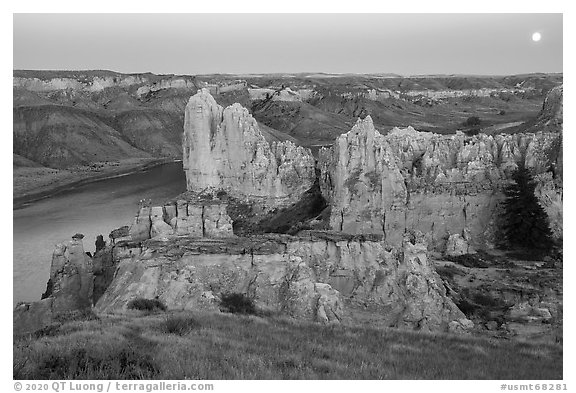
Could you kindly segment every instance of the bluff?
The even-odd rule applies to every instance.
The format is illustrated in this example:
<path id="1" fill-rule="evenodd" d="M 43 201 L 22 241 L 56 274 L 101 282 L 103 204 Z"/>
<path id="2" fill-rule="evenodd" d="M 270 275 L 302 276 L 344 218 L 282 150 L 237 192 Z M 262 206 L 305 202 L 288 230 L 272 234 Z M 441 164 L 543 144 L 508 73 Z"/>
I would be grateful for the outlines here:
<path id="1" fill-rule="evenodd" d="M 528 131 L 544 130 L 547 131 L 562 132 L 563 124 L 563 85 L 552 88 L 547 94 L 543 103 L 542 108 L 536 120 L 535 124 L 530 125 Z"/>
<path id="2" fill-rule="evenodd" d="M 427 258 L 427 249 L 422 237 L 416 234 L 406 236 L 401 247 L 392 249 L 377 239 L 363 240 L 340 234 L 310 231 L 294 236 L 273 234 L 249 238 L 204 238 L 180 237 L 170 242 L 150 240 L 138 245 L 126 243 L 117 247 L 118 267 L 113 281 L 96 305 L 96 311 L 106 313 L 123 312 L 130 300 L 140 297 L 160 299 L 169 309 L 202 310 L 218 311 L 221 295 L 228 293 L 243 293 L 252 298 L 260 310 L 320 322 L 367 323 L 382 326 L 406 327 L 427 330 L 453 330 L 466 329 L 471 324 L 446 295 L 442 282 Z"/>
<path id="3" fill-rule="evenodd" d="M 309 151 L 288 141 L 269 144 L 264 137 L 256 121 L 245 108 L 238 104 L 234 104 L 224 109 L 218 105 L 207 89 L 201 89 L 197 94 L 191 97 L 186 107 L 185 114 L 183 145 L 183 163 L 187 181 L 188 190 L 200 193 L 224 191 L 234 197 L 244 200 L 259 201 L 270 207 L 290 204 L 295 202 L 313 185 L 315 178 L 315 166 L 314 159 Z"/>
<path id="4" fill-rule="evenodd" d="M 416 131 L 412 128 L 394 129 L 387 135 L 382 135 L 375 129 L 371 117 L 361 120 L 347 133 L 340 136 L 331 148 L 321 150 L 319 159 L 321 190 L 331 206 L 330 227 L 334 230 L 352 234 L 370 233 L 383 235 L 390 244 L 400 244 L 405 230 L 418 230 L 426 233 L 433 247 L 443 249 L 450 234 L 468 232 L 473 244 L 480 247 L 492 245 L 498 212 L 498 203 L 502 198 L 502 187 L 509 183 L 511 174 L 521 160 L 536 173 L 538 197 L 549 215 L 553 231 L 557 237 L 562 237 L 562 195 L 561 162 L 561 134 L 543 132 L 492 136 L 481 134 L 470 137 L 458 132 L 454 135 L 442 135 Z"/>

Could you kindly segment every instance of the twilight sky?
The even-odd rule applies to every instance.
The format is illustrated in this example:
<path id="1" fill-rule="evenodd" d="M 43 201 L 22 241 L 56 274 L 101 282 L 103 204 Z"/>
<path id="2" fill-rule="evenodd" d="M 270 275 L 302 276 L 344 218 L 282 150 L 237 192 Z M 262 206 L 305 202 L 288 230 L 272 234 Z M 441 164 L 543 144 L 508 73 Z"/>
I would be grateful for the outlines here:
<path id="1" fill-rule="evenodd" d="M 127 73 L 147 72 L 183 74 L 231 73 L 325 72 L 334 73 L 396 73 L 404 75 L 425 74 L 514 74 L 534 72 L 562 72 L 562 14 L 14 14 L 13 69 L 58 69 L 63 70 L 104 69 Z M 542 39 L 535 43 L 531 38 L 534 32 L 541 32 Z"/>

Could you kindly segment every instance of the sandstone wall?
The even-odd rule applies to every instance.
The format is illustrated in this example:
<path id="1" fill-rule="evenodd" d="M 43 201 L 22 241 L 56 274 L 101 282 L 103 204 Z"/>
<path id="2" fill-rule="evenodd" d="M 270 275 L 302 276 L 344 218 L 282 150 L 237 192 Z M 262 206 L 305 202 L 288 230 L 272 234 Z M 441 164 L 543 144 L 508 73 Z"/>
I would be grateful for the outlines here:
<path id="1" fill-rule="evenodd" d="M 369 116 L 363 120 L 359 120 L 349 133 L 339 136 L 332 148 L 320 151 L 319 165 L 321 172 L 320 182 L 323 195 L 330 201 L 331 208 L 330 225 L 332 229 L 354 234 L 370 233 L 383 234 L 391 244 L 399 244 L 406 229 L 419 230 L 427 234 L 434 247 L 442 248 L 449 235 L 468 229 L 476 246 L 490 245 L 493 240 L 498 203 L 503 198 L 501 190 L 510 180 L 510 176 L 520 159 L 537 173 L 538 188 L 537 193 L 550 218 L 552 228 L 556 236 L 562 237 L 562 186 L 561 171 L 556 170 L 561 165 L 561 135 L 557 133 L 543 133 L 488 136 L 483 134 L 471 137 L 458 133 L 454 135 L 441 135 L 416 131 L 412 128 L 394 129 L 386 137 L 376 131 Z"/>
<path id="2" fill-rule="evenodd" d="M 218 105 L 207 89 L 203 89 L 191 98 L 186 106 L 183 144 L 184 155 L 183 163 L 186 174 L 188 190 L 198 192 L 214 191 L 222 190 L 237 198 L 260 201 L 269 206 L 283 205 L 297 201 L 303 193 L 313 185 L 315 177 L 314 160 L 309 150 L 295 145 L 289 141 L 269 144 L 260 131 L 256 121 L 245 108 L 238 104 L 234 104 L 224 109 Z"/>
<path id="3" fill-rule="evenodd" d="M 132 225 L 130 227 L 127 236 L 115 240 L 118 241 L 122 240 L 141 241 L 152 238 L 165 240 L 176 235 L 187 235 L 193 237 L 224 237 L 233 236 L 232 222 L 226 211 L 226 205 L 217 201 L 206 201 L 202 203 L 190 203 L 184 200 L 178 200 L 177 202 L 159 206 L 152 207 L 142 203 Z"/>
<path id="4" fill-rule="evenodd" d="M 149 241 L 140 249 L 124 253 L 120 260 L 115 278 L 96 306 L 98 312 L 122 312 L 130 300 L 139 297 L 160 299 L 171 309 L 197 309 L 218 310 L 220 295 L 232 292 L 243 293 L 254 299 L 258 308 L 297 318 L 325 322 L 350 322 L 384 326 L 393 326 L 432 330 L 446 330 L 452 321 L 459 326 L 466 323 L 465 317 L 446 295 L 441 281 L 428 261 L 426 254 L 426 246 L 420 237 L 405 238 L 400 249 L 390 248 L 380 241 L 363 241 L 320 233 L 313 233 L 308 236 L 296 237 L 272 235 L 255 238 L 199 239 L 182 238 L 169 244 Z"/>

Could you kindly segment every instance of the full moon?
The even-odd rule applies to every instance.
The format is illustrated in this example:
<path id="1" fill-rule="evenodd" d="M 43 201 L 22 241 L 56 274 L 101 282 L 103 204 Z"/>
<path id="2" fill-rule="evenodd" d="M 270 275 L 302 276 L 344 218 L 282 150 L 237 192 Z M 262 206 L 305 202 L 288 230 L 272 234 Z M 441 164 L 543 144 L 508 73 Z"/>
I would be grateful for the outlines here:
<path id="1" fill-rule="evenodd" d="M 533 32 L 532 39 L 535 43 L 536 42 L 540 41 L 541 37 L 541 34 L 539 32 L 535 32 L 534 34 Z"/>

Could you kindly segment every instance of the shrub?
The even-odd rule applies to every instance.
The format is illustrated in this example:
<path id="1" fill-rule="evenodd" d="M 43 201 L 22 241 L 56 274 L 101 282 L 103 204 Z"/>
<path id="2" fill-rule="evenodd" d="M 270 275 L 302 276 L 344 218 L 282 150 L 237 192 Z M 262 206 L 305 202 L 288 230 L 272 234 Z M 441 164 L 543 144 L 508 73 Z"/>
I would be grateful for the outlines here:
<path id="1" fill-rule="evenodd" d="M 33 334 L 34 338 L 36 338 L 55 336 L 59 334 L 61 325 L 56 323 L 57 324 L 52 324 L 45 326 L 40 329 L 36 330 Z"/>
<path id="2" fill-rule="evenodd" d="M 468 127 L 476 126 L 480 125 L 481 121 L 479 117 L 477 116 L 470 116 L 472 117 L 468 117 L 464 123 L 464 126 L 470 126 Z"/>
<path id="3" fill-rule="evenodd" d="M 167 317 L 164 323 L 164 332 L 171 334 L 184 335 L 189 332 L 199 327 L 200 327 L 200 323 L 192 316 L 179 315 L 174 315 Z"/>
<path id="4" fill-rule="evenodd" d="M 160 300 L 156 299 L 137 298 L 130 301 L 127 306 L 128 309 L 132 309 L 146 311 L 153 311 L 158 310 L 165 311 L 166 307 Z"/>
<path id="5" fill-rule="evenodd" d="M 249 298 L 245 295 L 240 293 L 230 293 L 222 295 L 221 300 L 220 306 L 221 310 L 227 312 L 231 313 L 246 314 L 256 314 L 256 309 L 253 300 Z"/>

